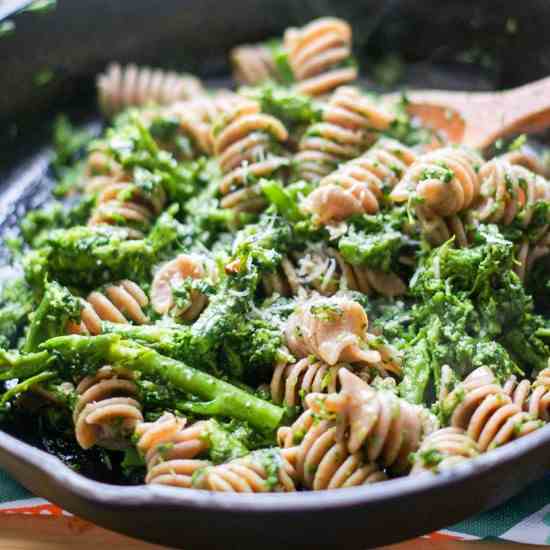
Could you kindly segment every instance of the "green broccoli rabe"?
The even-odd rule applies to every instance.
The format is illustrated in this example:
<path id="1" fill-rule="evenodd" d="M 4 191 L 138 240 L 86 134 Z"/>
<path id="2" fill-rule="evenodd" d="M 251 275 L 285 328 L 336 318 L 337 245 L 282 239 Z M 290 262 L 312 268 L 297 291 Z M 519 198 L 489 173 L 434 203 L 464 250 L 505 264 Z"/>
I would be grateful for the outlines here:
<path id="1" fill-rule="evenodd" d="M 418 241 L 408 236 L 403 230 L 407 222 L 407 218 L 405 208 L 395 208 L 387 213 L 379 213 L 375 215 L 352 216 L 347 233 L 341 237 L 338 244 L 338 248 L 345 260 L 355 265 L 364 265 L 370 268 L 389 272 L 398 267 L 397 257 L 406 254 L 413 258 L 419 245 Z"/>
<path id="2" fill-rule="evenodd" d="M 81 130 L 74 127 L 64 115 L 58 117 L 54 126 L 53 138 L 54 144 L 54 151 L 51 166 L 53 172 L 56 178 L 57 182 L 52 191 L 53 195 L 57 197 L 66 197 L 82 190 L 82 186 L 84 179 L 85 162 L 82 158 L 88 144 L 92 141 L 96 134 L 95 129 L 91 130 L 85 129 Z"/>
<path id="3" fill-rule="evenodd" d="M 299 181 L 286 186 L 280 181 L 263 179 L 259 182 L 263 193 L 278 215 L 292 223 L 296 223 L 301 221 L 307 219 L 307 215 L 300 209 L 300 202 L 301 198 L 307 196 L 313 189 L 313 185 L 304 181 Z"/>
<path id="4" fill-rule="evenodd" d="M 434 367 L 430 351 L 430 343 L 426 336 L 426 329 L 419 336 L 418 341 L 407 348 L 403 365 L 403 378 L 399 385 L 399 390 L 400 396 L 412 403 L 420 404 L 426 402 L 426 394 L 430 380 L 434 371 Z"/>
<path id="5" fill-rule="evenodd" d="M 283 347 L 283 340 L 280 329 L 263 319 L 257 319 L 241 316 L 235 316 L 233 328 L 226 333 L 222 346 L 231 376 L 249 383 L 257 383 L 264 373 L 271 371 L 280 354 Z"/>
<path id="6" fill-rule="evenodd" d="M 53 337 L 61 335 L 66 333 L 66 328 L 69 321 L 80 322 L 80 316 L 81 304 L 79 299 L 72 295 L 70 291 L 66 288 L 54 281 L 46 283 L 43 296 L 39 306 L 30 316 L 30 323 L 23 348 L 23 352 L 28 353 L 36 351 L 41 343 Z"/>
<path id="7" fill-rule="evenodd" d="M 511 271 L 514 265 L 514 244 L 503 238 L 495 226 L 486 226 L 477 232 L 477 239 L 473 246 L 466 248 L 454 248 L 453 243 L 450 241 L 437 248 L 426 258 L 421 262 L 411 282 L 411 289 L 414 295 L 420 298 L 425 298 L 431 296 L 445 285 L 449 285 L 450 290 L 455 293 L 462 293 L 466 296 L 472 296 L 489 288 L 498 288 L 499 280 L 506 273 Z"/>
<path id="8" fill-rule="evenodd" d="M 346 235 L 341 238 L 338 245 L 339 250 L 345 260 L 354 265 L 364 265 L 370 268 L 388 272 L 392 271 L 392 265 L 397 254 L 402 247 L 403 240 L 403 236 L 400 232 L 392 231 L 381 233 L 367 234 L 363 232 L 359 232 L 351 225 Z"/>
<path id="9" fill-rule="evenodd" d="M 205 401 L 202 402 L 189 402 L 184 409 L 196 414 L 228 417 L 245 421 L 256 428 L 267 431 L 276 429 L 279 425 L 284 413 L 283 409 L 267 402 L 240 388 L 191 367 L 182 362 L 166 357 L 151 349 L 127 340 L 122 340 L 118 335 L 106 335 L 95 337 L 73 336 L 56 337 L 42 344 L 41 348 L 61 358 L 66 370 L 73 372 L 92 369 L 104 364 L 123 367 L 138 371 L 146 378 L 164 383 Z"/>
<path id="10" fill-rule="evenodd" d="M 133 175 L 132 181 L 139 186 L 140 178 L 146 182 L 148 188 L 153 184 L 163 188 L 170 201 L 182 205 L 202 187 L 219 174 L 216 164 L 205 159 L 179 163 L 175 159 L 169 152 L 160 148 L 157 144 L 154 137 L 155 126 L 147 127 L 141 118 L 139 112 L 131 110 L 118 118 L 114 126 L 108 129 L 104 136 L 91 144 L 91 149 L 105 151 L 110 155 L 129 172 Z"/>
<path id="11" fill-rule="evenodd" d="M 502 343 L 514 358 L 518 364 L 522 366 L 526 373 L 535 376 L 540 371 L 547 367 L 550 356 L 550 341 L 547 336 L 549 330 L 547 321 L 542 317 L 526 310 L 518 322 L 512 324 L 510 329 L 503 334 L 502 339 Z"/>
<path id="12" fill-rule="evenodd" d="M 70 208 L 66 208 L 61 202 L 55 202 L 43 209 L 32 210 L 27 213 L 20 224 L 21 233 L 26 242 L 33 247 L 40 247 L 47 238 L 47 235 L 50 230 L 68 228 L 77 225 L 85 224 L 94 205 L 94 197 L 90 196 L 84 196 L 78 200 L 76 204 Z"/>
<path id="13" fill-rule="evenodd" d="M 219 166 L 211 162 L 206 165 L 207 172 L 206 177 L 207 182 L 202 190 L 188 200 L 184 206 L 182 214 L 189 225 L 193 227 L 198 240 L 207 247 L 215 243 L 222 234 L 235 231 L 246 224 L 257 220 L 257 214 L 236 211 L 232 209 L 220 207 L 220 201 L 218 195 L 220 180 Z"/>
<path id="14" fill-rule="evenodd" d="M 411 282 L 411 292 L 419 301 L 412 309 L 410 322 L 400 336 L 404 341 L 405 359 L 403 364 L 404 378 L 400 387 L 406 397 L 419 402 L 431 402 L 438 390 L 439 373 L 442 366 L 447 363 L 461 380 L 477 367 L 484 365 L 491 367 L 499 380 L 504 381 L 512 374 L 522 374 L 521 370 L 511 354 L 504 336 L 509 329 L 511 320 L 519 321 L 526 308 L 525 296 L 517 277 L 512 271 L 513 251 L 511 244 L 489 227 L 483 243 L 468 249 L 453 249 L 450 243 L 446 243 L 423 258 Z M 421 365 L 418 361 L 419 345 L 427 359 Z M 423 338 L 428 342 L 428 347 L 422 343 Z"/>
<path id="15" fill-rule="evenodd" d="M 263 112 L 270 114 L 277 118 L 291 131 L 299 127 L 307 126 L 316 122 L 322 121 L 322 109 L 311 97 L 300 94 L 290 88 L 276 85 L 272 83 L 266 83 L 258 87 L 248 88 L 241 89 L 244 95 L 259 102 Z"/>
<path id="16" fill-rule="evenodd" d="M 208 334 L 199 334 L 194 331 L 191 326 L 183 325 L 146 325 L 136 326 L 103 322 L 103 332 L 107 334 L 116 334 L 126 339 L 131 340 L 155 350 L 162 354 L 175 359 L 182 360 L 195 368 L 215 374 L 221 374 L 218 365 L 218 350 L 220 342 L 210 338 Z"/>
<path id="17" fill-rule="evenodd" d="M 210 419 L 204 437 L 208 444 L 208 455 L 211 461 L 217 464 L 238 458 L 247 454 L 250 450 L 246 445 L 250 439 L 250 428 L 241 423 L 240 425 L 234 421 L 227 423 L 223 423 L 214 419 Z"/>
<path id="18" fill-rule="evenodd" d="M 127 232 L 123 229 L 107 227 L 98 227 L 76 226 L 69 229 L 55 230 L 49 233 L 40 248 L 29 253 L 24 257 L 23 262 L 27 279 L 35 288 L 40 288 L 46 278 L 54 279 L 64 284 L 89 288 L 96 287 L 103 283 L 122 278 L 130 278 L 139 281 L 147 277 L 154 260 L 154 250 L 147 240 L 127 240 Z"/>
<path id="19" fill-rule="evenodd" d="M 287 49 L 283 46 L 283 41 L 278 39 L 272 39 L 265 42 L 265 46 L 270 50 L 279 78 L 284 84 L 289 85 L 294 83 L 295 79 L 288 57 Z"/>
<path id="20" fill-rule="evenodd" d="M 0 348 L 0 381 L 15 380 L 25 380 L 49 369 L 53 367 L 53 363 L 55 362 L 55 358 L 45 351 L 25 354 L 14 351 L 7 351 Z"/>
<path id="21" fill-rule="evenodd" d="M 292 230 L 287 221 L 280 217 L 266 212 L 257 223 L 247 226 L 236 234 L 233 246 L 233 258 L 239 261 L 242 270 L 246 269 L 250 272 L 253 266 L 261 271 L 273 271 L 278 267 L 292 240 Z"/>
<path id="22" fill-rule="evenodd" d="M 94 132 L 86 129 L 82 130 L 74 127 L 66 116 L 62 115 L 56 119 L 54 126 L 53 133 L 54 154 L 51 165 L 57 177 L 62 177 L 64 170 L 71 170 L 76 162 L 82 154 L 86 147 L 94 139 Z"/>
<path id="23" fill-rule="evenodd" d="M 34 300 L 33 291 L 22 276 L 16 276 L 11 280 L 5 282 L 0 294 L 0 347 L 7 348 L 15 346 L 17 337 L 28 320 L 29 313 L 33 310 L 34 304 Z"/>
<path id="24" fill-rule="evenodd" d="M 31 251 L 22 259 L 27 281 L 36 288 L 42 288 L 45 279 L 56 280 L 66 285 L 89 289 L 114 280 L 128 278 L 140 283 L 149 281 L 152 267 L 161 260 L 192 245 L 193 239 L 186 227 L 173 218 L 173 214 L 169 211 L 158 218 L 150 233 L 145 239 L 128 240 L 126 229 L 107 226 L 75 226 L 67 229 L 50 231 L 44 238 L 40 248 Z"/>

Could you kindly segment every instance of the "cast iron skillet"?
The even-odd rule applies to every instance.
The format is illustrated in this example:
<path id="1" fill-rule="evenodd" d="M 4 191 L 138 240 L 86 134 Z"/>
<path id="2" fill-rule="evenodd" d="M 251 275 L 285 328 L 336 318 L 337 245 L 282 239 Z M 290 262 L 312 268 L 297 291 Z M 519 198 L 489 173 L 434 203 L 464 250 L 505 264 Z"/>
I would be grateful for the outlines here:
<path id="1" fill-rule="evenodd" d="M 299 24 L 322 14 L 344 15 L 352 22 L 362 61 L 368 39 L 370 53 L 375 56 L 390 51 L 399 52 L 411 63 L 406 76 L 413 83 L 443 87 L 485 88 L 514 85 L 550 74 L 550 62 L 546 54 L 550 32 L 550 7 L 546 1 L 454 1 L 401 2 L 386 0 L 351 2 L 277 0 L 203 1 L 93 0 L 61 1 L 53 12 L 10 14 L 16 7 L 30 2 L 6 1 L 0 8 L 0 19 L 9 15 L 16 25 L 16 32 L 0 40 L 0 233 L 4 235 L 12 229 L 23 212 L 44 202 L 48 164 L 42 146 L 47 143 L 47 130 L 54 112 L 67 111 L 83 120 L 95 112 L 92 77 L 111 59 L 183 67 L 210 77 L 222 77 L 228 73 L 224 60 L 229 47 L 238 43 L 261 39 L 281 32 L 289 24 Z M 82 517 L 121 532 L 172 547 L 258 549 L 347 547 L 351 550 L 384 545 L 441 528 L 504 501 L 543 475 L 550 465 L 550 426 L 442 475 L 399 479 L 367 487 L 317 493 L 229 495 L 152 486 L 122 487 L 92 481 L 70 470 L 54 457 L 0 431 L 0 466 L 33 492 Z M 463 62 L 480 61 L 480 66 Z"/>

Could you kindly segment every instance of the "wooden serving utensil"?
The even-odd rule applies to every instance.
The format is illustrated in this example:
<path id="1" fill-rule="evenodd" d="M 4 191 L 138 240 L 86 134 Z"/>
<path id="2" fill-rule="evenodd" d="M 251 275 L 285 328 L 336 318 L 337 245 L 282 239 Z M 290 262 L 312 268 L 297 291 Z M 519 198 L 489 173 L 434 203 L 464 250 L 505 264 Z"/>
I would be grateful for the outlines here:
<path id="1" fill-rule="evenodd" d="M 410 91 L 406 95 L 410 103 L 406 108 L 410 114 L 416 116 L 427 126 L 440 131 L 452 143 L 461 143 L 468 146 L 483 149 L 500 138 L 519 133 L 528 133 L 540 131 L 550 126 L 550 77 L 513 89 L 495 92 L 464 92 L 429 90 Z"/>

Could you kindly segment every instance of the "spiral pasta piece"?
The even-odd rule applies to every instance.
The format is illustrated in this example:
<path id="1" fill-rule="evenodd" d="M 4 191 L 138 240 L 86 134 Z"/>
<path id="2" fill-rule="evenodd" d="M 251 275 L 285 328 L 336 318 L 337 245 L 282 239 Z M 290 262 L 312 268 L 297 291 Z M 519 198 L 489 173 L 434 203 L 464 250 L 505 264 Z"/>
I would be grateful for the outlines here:
<path id="1" fill-rule="evenodd" d="M 285 336 L 288 347 L 295 356 L 303 358 L 312 354 L 331 366 L 341 362 L 353 363 L 360 362 L 375 366 L 381 363 L 382 358 L 380 352 L 369 348 L 366 340 L 367 336 L 368 320 L 366 313 L 360 304 L 345 297 L 336 296 L 329 298 L 314 296 L 309 299 L 298 303 L 293 313 L 287 321 L 285 329 Z"/>
<path id="2" fill-rule="evenodd" d="M 479 449 L 483 452 L 504 444 L 528 434 L 541 427 L 542 422 L 534 418 L 526 412 L 507 395 L 502 387 L 496 381 L 491 371 L 486 367 L 480 367 L 473 372 L 447 396 L 442 405 L 445 413 L 450 417 L 450 426 L 466 430 L 468 436 L 478 443 Z"/>
<path id="3" fill-rule="evenodd" d="M 550 422 L 550 366 L 540 371 L 532 387 L 532 392 L 529 398 L 528 411 L 531 416 L 544 420 L 546 422 Z"/>
<path id="4" fill-rule="evenodd" d="M 72 334 L 84 334 L 99 335 L 102 331 L 102 321 L 108 321 L 114 323 L 128 324 L 129 320 L 137 324 L 146 324 L 149 320 L 143 309 L 149 302 L 147 295 L 135 282 L 128 280 L 123 280 L 119 282 L 107 285 L 104 289 L 91 292 L 86 299 L 82 301 L 82 308 L 80 314 L 80 324 L 70 321 L 67 327 L 67 331 Z"/>
<path id="5" fill-rule="evenodd" d="M 223 197 L 220 202 L 222 208 L 231 208 L 236 210 L 253 212 L 263 209 L 265 202 L 255 183 L 258 178 L 270 176 L 289 164 L 288 158 L 278 152 L 280 145 L 288 139 L 288 132 L 282 123 L 274 117 L 260 112 L 260 104 L 249 100 L 236 108 L 233 112 L 223 117 L 222 123 L 214 138 L 214 147 L 223 175 L 219 190 Z"/>
<path id="6" fill-rule="evenodd" d="M 320 224 L 327 224 L 343 221 L 355 214 L 373 214 L 379 211 L 381 202 L 386 194 L 395 187 L 406 170 L 416 159 L 416 155 L 411 149 L 392 139 L 383 138 L 378 141 L 364 154 L 341 165 L 338 169 L 322 179 L 319 187 L 312 192 L 305 200 L 302 208 L 313 215 L 315 220 Z"/>
<path id="7" fill-rule="evenodd" d="M 240 108 L 247 108 L 250 104 L 249 100 L 229 90 L 219 90 L 214 94 L 197 96 L 185 101 L 175 103 L 165 109 L 166 116 L 174 118 L 179 123 L 179 132 L 189 138 L 199 154 L 205 154 L 210 156 L 214 154 L 214 145 L 213 126 L 220 118 L 229 116 Z"/>
<path id="8" fill-rule="evenodd" d="M 479 455 L 479 450 L 476 442 L 466 434 L 464 430 L 458 428 L 448 427 L 437 430 L 426 437 L 423 441 L 419 449 L 413 456 L 413 465 L 410 474 L 415 475 L 424 472 L 438 473 L 454 466 L 459 463 L 474 458 Z"/>
<path id="9" fill-rule="evenodd" d="M 474 214 L 481 222 L 508 225 L 519 218 L 523 226 L 527 227 L 531 222 L 535 205 L 540 200 L 550 201 L 550 182 L 520 165 L 513 164 L 497 156 L 483 165 L 479 173 L 481 184 L 480 196 L 474 207 Z"/>
<path id="10" fill-rule="evenodd" d="M 78 385 L 76 389 L 78 397 L 73 413 L 73 417 L 75 428 L 75 436 L 80 446 L 84 449 L 88 449 L 95 445 L 114 450 L 123 449 L 129 446 L 131 437 L 137 424 L 143 421 L 141 406 L 138 400 L 138 389 L 133 379 L 131 371 L 114 370 L 111 366 L 105 366 L 98 370 L 94 376 L 86 376 Z"/>
<path id="11" fill-rule="evenodd" d="M 481 222 L 508 225 L 515 222 L 526 228 L 531 224 L 537 205 L 541 201 L 550 201 L 550 181 L 539 175 L 527 169 L 521 163 L 524 157 L 515 158 L 509 153 L 501 157 L 497 157 L 484 164 L 480 171 L 481 185 L 480 197 L 473 208 L 473 217 Z M 540 258 L 549 254 L 548 237 L 549 223 L 537 228 L 539 239 L 532 242 L 534 235 L 530 239 L 525 238 L 519 243 L 517 274 L 523 281 L 534 263 Z M 518 164 L 511 163 L 516 160 Z"/>
<path id="12" fill-rule="evenodd" d="M 151 288 L 151 303 L 154 310 L 160 314 L 170 313 L 176 317 L 188 321 L 194 321 L 206 306 L 208 302 L 207 296 L 198 290 L 193 288 L 187 291 L 188 296 L 186 302 L 177 304 L 173 293 L 182 290 L 186 281 L 198 280 L 208 278 L 215 281 L 217 277 L 215 264 L 207 258 L 196 255 L 180 254 L 175 258 L 161 266 L 155 274 Z"/>
<path id="13" fill-rule="evenodd" d="M 123 168 L 114 158 L 105 151 L 101 149 L 97 149 L 90 152 L 86 158 L 84 174 L 84 192 L 90 195 L 100 192 L 109 185 L 127 180 L 128 177 Z"/>
<path id="14" fill-rule="evenodd" d="M 290 406 L 298 406 L 302 404 L 306 396 L 311 393 L 336 393 L 340 388 L 338 376 L 339 369 L 351 369 L 350 365 L 342 364 L 330 366 L 309 356 L 294 363 L 280 363 L 275 367 L 270 384 L 271 396 L 274 403 Z M 355 371 L 357 375 L 369 381 L 370 377 L 369 368 L 360 368 Z"/>
<path id="15" fill-rule="evenodd" d="M 200 489 L 213 491 L 243 493 L 278 492 L 295 492 L 295 471 L 287 457 L 292 455 L 293 451 L 282 449 L 263 449 L 221 465 L 204 468 L 197 476 L 193 487 Z"/>
<path id="16" fill-rule="evenodd" d="M 437 246 L 455 235 L 459 246 L 466 246 L 468 242 L 465 226 L 459 215 L 469 209 L 479 195 L 480 185 L 478 171 L 483 161 L 477 153 L 464 148 L 445 147 L 422 155 L 409 168 L 403 178 L 390 194 L 390 198 L 396 202 L 402 202 L 412 198 L 417 200 L 416 211 L 424 235 L 431 244 Z"/>
<path id="17" fill-rule="evenodd" d="M 342 369 L 338 374 L 341 386 L 340 393 L 327 395 L 311 394 L 307 396 L 306 402 L 312 411 L 318 414 L 331 413 L 340 418 L 340 435 L 345 441 L 350 453 L 359 452 L 364 446 L 367 459 L 371 462 L 377 461 L 399 473 L 409 469 L 409 455 L 418 449 L 424 436 L 432 432 L 437 424 L 435 419 L 423 406 L 413 405 L 398 397 L 391 391 L 374 389 L 350 371 Z"/>
<path id="18" fill-rule="evenodd" d="M 234 77 L 238 82 L 248 85 L 256 85 L 268 80 L 272 80 L 276 81 L 280 80 L 280 75 L 275 62 L 272 51 L 266 44 L 261 43 L 259 44 L 247 44 L 239 46 L 233 49 L 230 54 L 230 58 L 233 68 Z"/>
<path id="19" fill-rule="evenodd" d="M 548 171 L 541 159 L 537 154 L 525 145 L 524 147 L 499 155 L 500 159 L 514 165 L 518 165 L 523 167 L 532 172 L 541 176 L 548 177 Z"/>
<path id="20" fill-rule="evenodd" d="M 380 469 L 376 463 L 366 461 L 362 452 L 350 452 L 345 442 L 339 437 L 337 424 L 334 420 L 317 417 L 312 410 L 308 409 L 296 420 L 292 426 L 279 428 L 277 436 L 280 445 L 292 453 L 291 461 L 295 467 L 297 478 L 304 487 L 315 490 L 345 488 L 373 483 L 386 480 L 386 475 Z"/>
<path id="21" fill-rule="evenodd" d="M 141 107 L 149 103 L 161 105 L 167 105 L 205 93 L 202 83 L 195 77 L 188 75 L 146 67 L 139 67 L 134 64 L 123 66 L 117 63 L 111 63 L 105 73 L 100 74 L 97 79 L 97 88 L 100 107 L 106 115 L 111 116 L 122 110 L 132 106 Z"/>
<path id="22" fill-rule="evenodd" d="M 321 122 L 313 124 L 306 132 L 299 143 L 299 150 L 295 157 L 295 162 L 297 166 L 297 173 L 300 178 L 312 182 L 318 182 L 335 170 L 340 163 L 353 159 L 362 154 L 365 149 L 375 141 L 377 132 L 387 130 L 394 119 L 393 115 L 354 88 L 350 87 L 340 87 L 333 93 L 323 111 L 323 117 Z"/>
<path id="23" fill-rule="evenodd" d="M 283 44 L 288 56 L 290 66 L 297 81 L 296 88 L 300 93 L 315 96 L 322 95 L 357 78 L 357 68 L 350 66 L 342 66 L 351 59 L 352 30 L 346 22 L 336 18 L 324 17 L 313 21 L 300 29 L 291 28 L 285 32 Z"/>
<path id="24" fill-rule="evenodd" d="M 503 390 L 520 409 L 526 411 L 532 418 L 542 420 L 546 422 L 550 421 L 550 368 L 541 370 L 533 384 L 526 378 L 518 382 L 515 376 L 510 377 L 505 384 Z"/>
<path id="25" fill-rule="evenodd" d="M 532 385 L 530 380 L 523 379 L 518 382 L 517 377 L 513 374 L 506 382 L 503 387 L 504 393 L 509 396 L 514 404 L 518 406 L 522 410 L 527 410 Z M 539 417 L 535 414 L 535 418 Z"/>
<path id="26" fill-rule="evenodd" d="M 129 238 L 143 238 L 144 234 L 150 227 L 155 218 L 161 213 L 167 198 L 164 190 L 161 184 L 155 184 L 151 190 L 146 190 L 130 181 L 111 180 L 102 182 L 105 184 L 98 190 L 95 207 L 88 221 L 88 225 L 93 226 L 106 224 L 110 225 L 123 226 L 127 229 Z"/>
<path id="27" fill-rule="evenodd" d="M 204 435 L 208 428 L 208 422 L 203 420 L 186 427 L 186 419 L 177 417 L 170 413 L 166 413 L 153 423 L 140 422 L 134 432 L 139 439 L 136 447 L 144 457 L 147 468 L 147 474 L 145 480 L 146 484 L 158 484 L 186 488 L 192 488 L 192 476 L 196 471 L 209 465 L 208 461 L 195 458 L 208 451 L 208 444 Z"/>
<path id="28" fill-rule="evenodd" d="M 284 258 L 279 269 L 274 272 L 264 274 L 262 281 L 264 289 L 267 295 L 279 294 L 283 296 L 303 296 L 313 291 L 326 296 L 330 296 L 342 289 L 356 290 L 368 295 L 377 294 L 392 297 L 404 294 L 408 288 L 399 276 L 391 272 L 371 269 L 362 265 L 354 265 L 346 262 L 340 253 L 332 248 L 320 247 L 310 247 L 301 253 L 295 252 Z"/>

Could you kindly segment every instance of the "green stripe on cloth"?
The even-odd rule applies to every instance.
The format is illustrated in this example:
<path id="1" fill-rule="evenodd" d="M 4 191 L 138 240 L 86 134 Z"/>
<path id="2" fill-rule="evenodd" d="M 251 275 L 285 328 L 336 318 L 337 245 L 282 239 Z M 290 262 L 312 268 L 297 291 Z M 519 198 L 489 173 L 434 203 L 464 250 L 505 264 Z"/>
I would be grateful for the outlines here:
<path id="1" fill-rule="evenodd" d="M 0 503 L 1 503 L 24 499 L 28 498 L 32 496 L 29 492 L 11 478 L 2 470 L 0 470 Z"/>
<path id="2" fill-rule="evenodd" d="M 504 533 L 524 519 L 550 503 L 550 475 L 542 480 L 533 484 L 520 494 L 498 507 L 464 521 L 449 528 L 450 530 L 483 538 L 490 537 L 497 537 Z"/>

